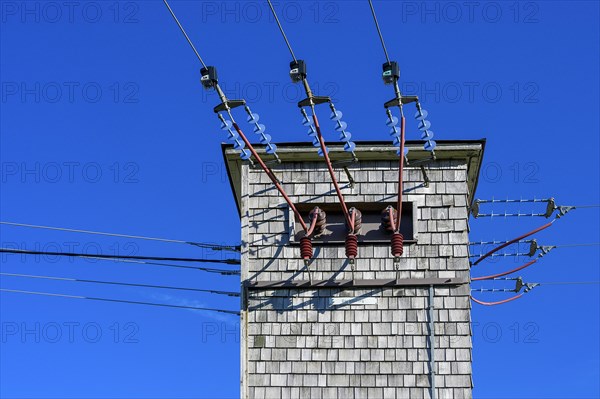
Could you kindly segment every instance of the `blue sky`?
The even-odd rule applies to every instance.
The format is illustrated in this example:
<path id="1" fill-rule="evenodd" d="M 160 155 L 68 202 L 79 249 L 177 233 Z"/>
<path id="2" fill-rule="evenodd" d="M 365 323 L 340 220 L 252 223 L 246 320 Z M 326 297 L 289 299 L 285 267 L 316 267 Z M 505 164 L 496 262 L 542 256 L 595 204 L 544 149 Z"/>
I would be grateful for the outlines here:
<path id="1" fill-rule="evenodd" d="M 199 85 L 199 63 L 161 2 L 30 2 L 0 1 L 1 131 L 1 220 L 200 241 L 239 243 L 239 220 L 219 151 L 224 136 L 212 111 L 218 99 Z M 599 204 L 599 7 L 597 2 L 384 2 L 375 3 L 391 57 L 400 63 L 403 91 L 420 95 L 438 139 L 488 139 L 477 198 L 556 198 L 560 205 Z M 235 316 L 4 293 L 0 296 L 2 331 L 0 370 L 2 397 L 237 397 L 239 393 L 239 355 Z M 599 397 L 599 286 L 541 286 L 516 302 L 491 308 L 473 307 L 475 397 L 484 398 L 590 398 Z M 172 0 L 172 6 L 208 64 L 217 65 L 222 86 L 230 97 L 245 97 L 277 142 L 307 140 L 295 103 L 301 92 L 287 77 L 290 57 L 264 2 L 197 2 Z M 275 3 L 297 56 L 306 60 L 310 79 L 316 92 L 333 97 L 357 140 L 387 140 L 382 103 L 393 95 L 379 78 L 383 57 L 366 1 Z M 1 271 L 234 290 L 238 289 L 238 278 L 147 266 L 35 257 L 3 256 Z M 190 246 L 4 227 L 0 228 L 2 245 L 35 249 L 203 257 L 223 257 Z M 239 306 L 236 298 L 63 282 L 33 281 L 2 276 L 1 287 L 235 309 Z M 530 281 L 599 281 L 598 247 L 559 248 L 521 275 Z M 598 208 L 574 211 L 537 237 L 541 244 L 598 243 Z M 543 220 L 472 220 L 471 240 L 508 239 L 542 224 Z M 512 260 L 478 265 L 474 276 L 505 269 L 521 264 Z M 417 138 L 415 125 L 408 121 L 408 139 Z M 479 295 L 486 300 L 501 298 L 500 294 Z"/>

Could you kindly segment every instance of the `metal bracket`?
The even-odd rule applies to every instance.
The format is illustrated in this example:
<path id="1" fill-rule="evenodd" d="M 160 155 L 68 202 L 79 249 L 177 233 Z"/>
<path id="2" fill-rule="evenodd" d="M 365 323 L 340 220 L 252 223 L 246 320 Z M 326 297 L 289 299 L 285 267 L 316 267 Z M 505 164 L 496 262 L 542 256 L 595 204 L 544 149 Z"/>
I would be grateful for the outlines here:
<path id="1" fill-rule="evenodd" d="M 354 188 L 355 186 L 355 181 L 350 172 L 347 166 L 344 166 L 343 169 L 346 174 L 347 177 L 349 182 L 349 186 L 350 188 Z"/>
<path id="2" fill-rule="evenodd" d="M 479 215 L 480 200 L 478 199 L 476 199 L 473 203 L 471 207 L 471 215 L 475 218 L 477 218 Z"/>
<path id="3" fill-rule="evenodd" d="M 215 113 L 217 113 L 223 111 L 246 105 L 245 100 L 241 99 L 242 100 L 227 100 L 219 104 L 213 109 Z"/>
<path id="4" fill-rule="evenodd" d="M 555 208 L 558 210 L 559 213 L 556 217 L 557 219 L 562 217 L 564 216 L 570 211 L 576 208 L 577 207 L 571 206 L 559 206 Z"/>
<path id="5" fill-rule="evenodd" d="M 403 105 L 413 102 L 418 102 L 418 97 L 416 96 L 402 96 L 399 100 L 397 97 L 384 103 L 384 107 L 387 108 Z"/>
<path id="6" fill-rule="evenodd" d="M 548 202 L 547 204 L 546 213 L 543 215 L 547 218 L 549 218 L 554 212 L 557 208 L 554 198 L 550 198 L 546 201 Z"/>
<path id="7" fill-rule="evenodd" d="M 310 96 L 298 102 L 298 107 L 301 108 L 307 106 L 316 105 L 331 102 L 330 97 L 324 96 Z"/>

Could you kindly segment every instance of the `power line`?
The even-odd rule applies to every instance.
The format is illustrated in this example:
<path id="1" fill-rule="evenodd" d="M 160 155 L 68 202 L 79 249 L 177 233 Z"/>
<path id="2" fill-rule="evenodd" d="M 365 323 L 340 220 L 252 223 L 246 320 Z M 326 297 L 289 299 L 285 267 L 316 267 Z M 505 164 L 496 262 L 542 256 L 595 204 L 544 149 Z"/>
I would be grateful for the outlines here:
<path id="1" fill-rule="evenodd" d="M 577 244 L 565 244 L 552 246 L 555 248 L 574 247 L 594 246 L 596 246 L 600 245 L 600 243 L 581 243 Z"/>
<path id="2" fill-rule="evenodd" d="M 276 21 L 280 31 L 291 54 L 294 61 L 296 62 L 297 60 L 290 44 L 283 28 L 276 13 L 270 0 L 267 0 L 269 6 Z"/>
<path id="3" fill-rule="evenodd" d="M 78 258 L 87 259 L 91 259 L 103 261 L 123 263 L 129 263 L 149 265 L 167 267 L 183 269 L 196 270 L 212 273 L 216 273 L 224 275 L 240 275 L 240 270 L 231 270 L 212 268 L 193 266 L 180 265 L 168 263 L 153 262 L 137 260 L 117 259 L 110 259 L 100 258 L 93 256 L 78 256 Z M 19 254 L 19 252 L 15 254 Z"/>
<path id="4" fill-rule="evenodd" d="M 239 246 L 218 245 L 218 244 L 196 242 L 161 238 L 113 233 L 76 229 L 29 224 L 0 221 L 0 224 L 13 226 L 60 231 L 99 235 L 126 238 L 173 243 L 186 244 L 209 249 L 217 250 L 240 251 Z"/>
<path id="5" fill-rule="evenodd" d="M 385 55 L 386 59 L 389 64 L 390 60 L 390 59 L 387 51 L 379 24 L 377 20 L 376 14 L 371 0 L 369 0 L 369 4 L 371 9 L 372 14 L 377 30 Z"/>
<path id="6" fill-rule="evenodd" d="M 115 299 L 71 295 L 42 292 L 7 289 L 0 288 L 0 292 L 6 292 L 26 294 L 67 298 L 76 299 L 81 299 L 106 302 L 134 304 L 151 306 L 184 309 L 194 310 L 211 311 L 236 315 L 241 314 L 236 311 L 219 309 L 215 308 L 197 307 L 181 305 L 164 304 L 156 303 L 135 301 Z"/>
<path id="7" fill-rule="evenodd" d="M 0 275 L 4 276 L 19 277 L 35 279 L 39 279 L 63 281 L 90 283 L 111 285 L 128 286 L 134 287 L 153 288 L 174 290 L 189 291 L 208 293 L 232 296 L 239 296 L 239 293 L 226 291 L 203 289 L 157 285 L 153 285 L 133 283 L 118 282 L 94 280 L 48 276 L 34 275 L 10 273 L 6 273 L 0 272 Z"/>
<path id="8" fill-rule="evenodd" d="M 132 255 L 117 255 L 97 254 L 93 255 L 65 252 L 58 252 L 38 251 L 14 249 L 4 248 L 0 248 L 0 253 L 6 253 L 30 255 L 45 255 L 54 256 L 77 257 L 91 257 L 101 259 L 122 259 L 145 260 L 170 261 L 183 262 L 217 263 L 238 265 L 241 261 L 234 259 L 225 259 L 221 260 L 217 259 L 193 258 L 165 257 L 144 256 Z"/>
<path id="9" fill-rule="evenodd" d="M 546 282 L 536 283 L 539 285 L 579 285 L 584 284 L 582 285 L 589 284 L 593 284 L 595 285 L 600 284 L 600 281 L 581 281 L 577 282 Z"/>
<path id="10" fill-rule="evenodd" d="M 173 11 L 167 1 L 168 0 L 163 0 L 164 3 L 168 9 L 183 34 L 199 60 L 203 66 L 206 69 L 206 65 L 189 37 Z"/>

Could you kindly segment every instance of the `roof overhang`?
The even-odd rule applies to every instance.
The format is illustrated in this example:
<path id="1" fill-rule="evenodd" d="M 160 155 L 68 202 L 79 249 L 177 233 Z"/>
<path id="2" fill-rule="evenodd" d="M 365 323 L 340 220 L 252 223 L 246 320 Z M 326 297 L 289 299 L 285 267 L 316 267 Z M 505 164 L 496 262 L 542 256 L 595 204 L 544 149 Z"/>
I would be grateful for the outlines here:
<path id="1" fill-rule="evenodd" d="M 469 193 L 468 203 L 473 201 L 478 182 L 479 175 L 482 163 L 486 140 L 481 138 L 480 140 L 438 140 L 435 152 L 437 160 L 465 160 L 468 168 L 467 174 Z M 397 160 L 396 149 L 390 142 L 372 141 L 357 141 L 355 152 L 359 161 Z M 234 150 L 231 144 L 222 144 L 222 151 L 231 187 L 234 194 L 239 214 L 241 198 L 241 168 L 243 163 L 247 162 L 240 159 L 238 151 Z M 309 162 L 322 161 L 312 144 L 307 142 L 277 144 L 277 152 L 282 162 Z M 406 141 L 406 145 L 409 149 L 408 161 L 426 158 L 430 153 L 423 151 L 423 141 Z M 329 153 L 331 161 L 348 160 L 348 153 L 343 151 L 343 144 L 328 143 Z M 273 157 L 266 154 L 262 147 L 256 148 L 257 152 L 267 160 Z"/>

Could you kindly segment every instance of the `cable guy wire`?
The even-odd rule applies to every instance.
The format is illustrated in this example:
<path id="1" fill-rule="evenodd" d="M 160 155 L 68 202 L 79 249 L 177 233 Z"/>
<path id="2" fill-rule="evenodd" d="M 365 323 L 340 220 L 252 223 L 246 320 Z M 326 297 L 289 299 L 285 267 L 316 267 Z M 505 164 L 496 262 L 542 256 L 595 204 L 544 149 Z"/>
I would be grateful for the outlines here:
<path id="1" fill-rule="evenodd" d="M 372 2 L 373 1 L 369 0 L 369 3 L 371 11 L 377 30 L 382 46 L 387 62 L 390 62 L 390 60 L 384 41 L 381 31 Z"/>
<path id="2" fill-rule="evenodd" d="M 269 6 L 278 26 L 281 33 L 283 37 L 291 55 L 294 61 L 298 61 L 297 60 L 290 44 L 283 28 L 274 9 L 272 4 L 270 0 L 267 0 Z"/>
<path id="3" fill-rule="evenodd" d="M 202 66 L 206 68 L 206 65 L 189 37 L 173 11 L 167 1 L 168 0 L 163 0 L 164 3 L 168 9 L 183 34 L 199 60 L 201 62 Z"/>
<path id="4" fill-rule="evenodd" d="M 156 303 L 135 301 L 115 299 L 82 296 L 52 293 L 20 290 L 8 289 L 0 288 L 0 292 L 19 293 L 24 294 L 46 296 L 67 298 L 74 299 L 80 299 L 98 301 L 118 303 L 123 303 L 143 305 L 159 307 L 174 308 L 193 310 L 210 311 L 235 315 L 239 315 L 240 313 L 236 311 L 213 308 L 178 305 Z"/>

